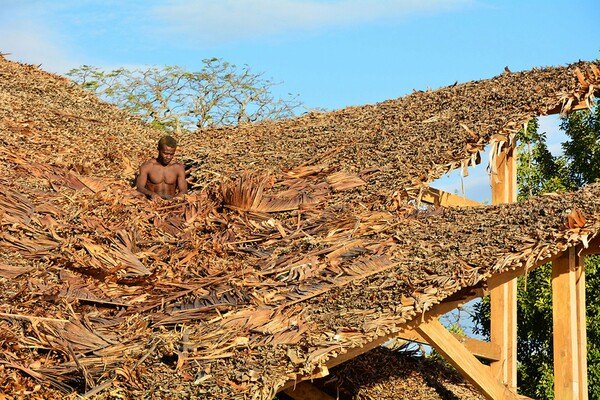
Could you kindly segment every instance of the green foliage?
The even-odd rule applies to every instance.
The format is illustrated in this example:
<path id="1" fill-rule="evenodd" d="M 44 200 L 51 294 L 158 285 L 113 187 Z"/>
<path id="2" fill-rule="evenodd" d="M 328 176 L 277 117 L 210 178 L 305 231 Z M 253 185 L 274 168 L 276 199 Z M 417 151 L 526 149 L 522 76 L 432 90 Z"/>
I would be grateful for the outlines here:
<path id="1" fill-rule="evenodd" d="M 567 167 L 565 158 L 557 158 L 552 155 L 548 149 L 546 143 L 546 132 L 538 132 L 539 125 L 537 119 L 533 119 L 528 125 L 526 131 L 522 129 L 518 133 L 518 138 L 519 144 L 517 148 L 517 168 L 518 200 L 520 201 L 529 197 L 552 191 L 562 191 L 572 189 L 567 179 Z"/>
<path id="2" fill-rule="evenodd" d="M 590 392 L 590 398 L 600 398 L 600 300 L 597 295 L 597 291 L 600 286 L 600 255 L 586 257 L 585 265 L 586 271 L 586 313 L 587 351 L 588 373 L 588 385 Z"/>
<path id="3" fill-rule="evenodd" d="M 545 133 L 539 133 L 537 120 L 530 123 L 527 130 L 519 132 L 518 161 L 518 200 L 553 191 L 573 190 L 586 184 L 600 180 L 600 112 L 598 106 L 592 111 L 577 111 L 562 121 L 561 127 L 570 139 L 562 144 L 565 154 L 556 158 L 547 150 Z M 546 264 L 529 272 L 527 276 L 519 277 L 517 299 L 518 339 L 517 348 L 519 393 L 538 399 L 553 399 L 552 293 L 551 280 L 552 264 Z M 590 398 L 600 398 L 600 301 L 595 292 L 600 285 L 600 256 L 588 256 L 586 260 L 586 290 L 588 387 Z M 476 304 L 472 319 L 475 324 L 474 332 L 489 338 L 490 328 L 489 324 L 490 308 L 489 298 L 484 298 L 480 303 Z"/>
<path id="4" fill-rule="evenodd" d="M 565 155 L 570 161 L 569 170 L 569 179 L 575 186 L 580 187 L 587 183 L 591 183 L 600 181 L 600 107 L 596 106 L 593 111 L 585 110 L 573 113 L 568 118 L 563 120 L 561 127 L 571 139 L 563 145 Z"/>
<path id="5" fill-rule="evenodd" d="M 518 363 L 518 385 L 521 393 L 536 398 L 550 398 L 553 392 L 553 377 L 552 314 L 552 287 L 551 280 L 552 264 L 545 264 L 532 271 L 526 276 L 518 280 L 517 311 L 519 337 L 517 345 Z"/>
<path id="6" fill-rule="evenodd" d="M 277 98 L 272 92 L 277 83 L 263 77 L 262 73 L 253 73 L 247 65 L 240 68 L 221 59 L 214 58 L 203 60 L 203 66 L 200 71 L 192 72 L 178 66 L 149 67 L 137 69 L 117 69 L 107 72 L 95 67 L 86 65 L 69 71 L 67 75 L 86 90 L 94 93 L 104 100 L 140 116 L 157 128 L 169 131 L 190 131 L 201 127 L 239 124 L 269 119 L 275 120 L 292 117 L 301 104 L 297 97 L 290 94 L 284 98 Z"/>

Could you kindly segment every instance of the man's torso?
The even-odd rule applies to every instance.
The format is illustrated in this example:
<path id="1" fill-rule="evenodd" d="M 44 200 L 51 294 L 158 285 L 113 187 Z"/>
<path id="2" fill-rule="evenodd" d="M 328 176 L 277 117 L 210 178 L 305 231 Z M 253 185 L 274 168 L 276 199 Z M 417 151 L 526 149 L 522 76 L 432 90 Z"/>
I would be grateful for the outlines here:
<path id="1" fill-rule="evenodd" d="M 164 166 L 159 163 L 155 160 L 151 160 L 148 173 L 148 177 L 145 188 L 161 196 L 165 195 L 174 196 L 176 195 L 177 182 L 178 176 L 178 171 L 180 167 L 180 163 L 175 163 Z"/>

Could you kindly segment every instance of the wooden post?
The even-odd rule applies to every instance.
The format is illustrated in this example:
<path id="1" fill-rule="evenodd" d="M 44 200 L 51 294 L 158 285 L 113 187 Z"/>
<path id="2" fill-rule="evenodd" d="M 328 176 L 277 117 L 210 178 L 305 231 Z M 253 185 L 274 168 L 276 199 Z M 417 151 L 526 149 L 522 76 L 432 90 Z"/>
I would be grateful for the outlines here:
<path id="1" fill-rule="evenodd" d="M 515 278 L 490 290 L 491 306 L 491 341 L 499 346 L 501 350 L 501 359 L 490 364 L 493 374 L 502 382 L 512 388 L 516 388 L 517 384 L 517 279 Z M 492 175 L 492 200 L 493 204 L 511 203 L 516 201 L 517 195 L 517 186 L 515 146 L 504 146 L 501 154 L 494 159 L 496 175 Z"/>
<path id="2" fill-rule="evenodd" d="M 576 291 L 578 342 L 578 358 L 580 385 L 580 393 L 579 400 L 588 400 L 587 357 L 587 345 L 586 322 L 586 303 L 585 298 L 586 294 L 585 275 L 585 255 L 576 255 Z"/>
<path id="3" fill-rule="evenodd" d="M 516 277 L 508 282 L 498 286 L 490 291 L 491 301 L 491 342 L 499 346 L 500 350 L 500 360 L 491 362 L 490 365 L 492 372 L 497 379 L 512 388 L 516 388 L 517 384 L 516 344 L 517 330 L 516 312 L 517 308 L 516 301 Z"/>
<path id="4" fill-rule="evenodd" d="M 553 313 L 554 374 L 555 399 L 587 399 L 586 345 L 585 320 L 585 290 L 583 286 L 585 282 L 582 262 L 583 258 L 576 255 L 575 248 L 571 248 L 553 262 L 552 271 Z"/>
<path id="5" fill-rule="evenodd" d="M 492 172 L 496 171 L 496 174 L 492 174 L 492 204 L 498 204 L 511 203 L 517 201 L 517 169 L 515 153 L 515 145 L 510 146 L 506 145 L 505 146 L 500 154 L 496 156 L 494 160 L 495 166 L 492 170 Z"/>

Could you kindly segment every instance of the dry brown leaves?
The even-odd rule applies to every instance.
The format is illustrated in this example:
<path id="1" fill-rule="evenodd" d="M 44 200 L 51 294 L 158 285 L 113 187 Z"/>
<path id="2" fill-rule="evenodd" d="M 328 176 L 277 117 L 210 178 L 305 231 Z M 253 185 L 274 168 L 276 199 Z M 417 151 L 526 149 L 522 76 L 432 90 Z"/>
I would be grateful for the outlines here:
<path id="1" fill-rule="evenodd" d="M 130 186 L 133 168 L 152 152 L 158 133 L 88 95 L 58 77 L 0 59 L 0 167 L 0 369 L 0 385 L 4 391 L 59 398 L 62 392 L 109 398 L 121 396 L 159 398 L 173 396 L 270 399 L 287 379 L 324 370 L 326 360 L 392 331 L 450 295 L 482 281 L 494 273 L 522 265 L 533 265 L 540 259 L 588 241 L 600 231 L 599 186 L 591 186 L 575 194 L 547 196 L 517 205 L 459 209 L 418 210 L 407 203 L 393 205 L 367 195 L 386 189 L 417 187 L 451 166 L 458 166 L 479 151 L 491 134 L 511 127 L 510 122 L 552 109 L 565 95 L 581 99 L 589 92 L 572 67 L 538 70 L 442 89 L 376 105 L 305 116 L 294 121 L 211 131 L 200 141 L 188 143 L 181 152 L 198 190 L 172 202 L 148 202 Z M 596 82 L 586 63 L 577 66 L 588 85 Z M 414 146 L 414 140 L 428 140 L 432 147 Z"/>

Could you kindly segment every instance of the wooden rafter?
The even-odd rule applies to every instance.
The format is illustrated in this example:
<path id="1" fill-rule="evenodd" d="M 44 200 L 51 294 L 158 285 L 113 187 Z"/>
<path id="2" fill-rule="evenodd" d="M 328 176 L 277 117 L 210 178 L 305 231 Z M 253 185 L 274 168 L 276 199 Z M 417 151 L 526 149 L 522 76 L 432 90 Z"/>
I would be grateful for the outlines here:
<path id="1" fill-rule="evenodd" d="M 494 343 L 475 339 L 451 333 L 452 336 L 477 358 L 496 361 L 500 359 L 500 349 L 498 345 Z M 418 343 L 428 344 L 427 339 L 420 334 L 417 329 L 413 329 L 402 331 L 398 336 L 399 338 Z"/>
<path id="2" fill-rule="evenodd" d="M 329 360 L 325 365 L 326 369 L 330 369 L 369 351 L 389 341 L 407 334 L 407 332 L 413 331 L 421 322 L 421 316 L 405 324 L 401 331 L 397 331 L 380 337 L 359 347 L 349 349 L 344 353 L 336 357 Z M 483 295 L 483 290 L 479 288 L 464 293 L 462 298 L 441 303 L 433 306 L 423 317 L 439 318 L 448 312 L 470 301 Z M 315 376 L 309 376 L 299 375 L 294 379 L 290 380 L 277 390 L 283 391 L 295 385 L 299 382 L 314 378 Z"/>
<path id="3" fill-rule="evenodd" d="M 426 203 L 431 204 L 438 206 L 452 207 L 463 206 L 479 206 L 483 205 L 483 204 L 467 198 L 449 193 L 438 189 L 429 187 L 424 192 L 421 197 L 421 201 Z"/>
<path id="4" fill-rule="evenodd" d="M 417 327 L 417 331 L 423 335 L 432 346 L 444 356 L 446 360 L 452 364 L 463 376 L 478 388 L 485 397 L 491 400 L 516 399 L 519 397 L 507 387 L 499 382 L 492 373 L 491 369 L 480 363 L 461 343 L 456 340 L 436 318 L 429 318 L 428 320 Z"/>

